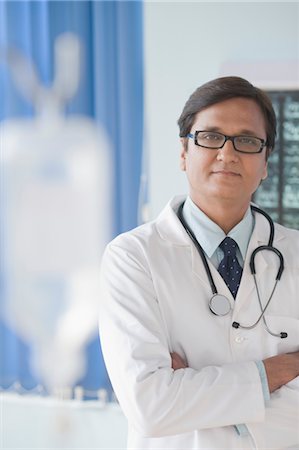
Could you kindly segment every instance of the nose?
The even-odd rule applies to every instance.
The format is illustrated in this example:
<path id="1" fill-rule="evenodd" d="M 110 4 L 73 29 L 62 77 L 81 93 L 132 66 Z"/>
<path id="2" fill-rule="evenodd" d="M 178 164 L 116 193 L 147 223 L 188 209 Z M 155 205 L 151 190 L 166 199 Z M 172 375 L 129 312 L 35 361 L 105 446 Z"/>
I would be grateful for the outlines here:
<path id="1" fill-rule="evenodd" d="M 227 140 L 222 148 L 219 149 L 217 155 L 217 159 L 226 162 L 224 163 L 236 162 L 238 159 L 238 153 L 235 149 L 231 140 Z"/>

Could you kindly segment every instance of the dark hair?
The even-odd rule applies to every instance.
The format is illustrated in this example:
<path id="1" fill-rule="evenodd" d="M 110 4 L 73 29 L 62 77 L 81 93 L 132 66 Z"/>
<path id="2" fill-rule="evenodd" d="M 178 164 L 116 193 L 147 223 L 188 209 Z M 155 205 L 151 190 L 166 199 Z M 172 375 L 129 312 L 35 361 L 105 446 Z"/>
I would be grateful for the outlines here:
<path id="1" fill-rule="evenodd" d="M 186 137 L 190 131 L 197 113 L 206 108 L 214 104 L 236 97 L 244 97 L 254 100 L 260 107 L 265 120 L 267 139 L 267 157 L 274 147 L 276 134 L 276 116 L 270 99 L 266 93 L 260 89 L 254 86 L 246 80 L 242 78 L 234 76 L 228 76 L 215 79 L 206 83 L 195 90 L 186 103 L 178 121 L 180 132 L 180 137 Z"/>

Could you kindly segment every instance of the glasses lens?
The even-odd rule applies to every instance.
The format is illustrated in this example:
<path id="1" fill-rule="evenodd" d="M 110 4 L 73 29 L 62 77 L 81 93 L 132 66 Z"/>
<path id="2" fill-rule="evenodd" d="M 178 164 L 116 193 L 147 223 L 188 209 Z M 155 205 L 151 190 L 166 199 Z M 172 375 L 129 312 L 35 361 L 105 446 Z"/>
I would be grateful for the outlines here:
<path id="1" fill-rule="evenodd" d="M 225 140 L 225 138 L 223 135 L 216 132 L 204 131 L 202 131 L 197 133 L 197 144 L 204 147 L 209 148 L 220 148 L 223 144 Z"/>
<path id="2" fill-rule="evenodd" d="M 255 153 L 259 151 L 261 147 L 261 141 L 257 138 L 249 136 L 239 136 L 234 138 L 234 144 L 237 150 L 250 153 Z"/>

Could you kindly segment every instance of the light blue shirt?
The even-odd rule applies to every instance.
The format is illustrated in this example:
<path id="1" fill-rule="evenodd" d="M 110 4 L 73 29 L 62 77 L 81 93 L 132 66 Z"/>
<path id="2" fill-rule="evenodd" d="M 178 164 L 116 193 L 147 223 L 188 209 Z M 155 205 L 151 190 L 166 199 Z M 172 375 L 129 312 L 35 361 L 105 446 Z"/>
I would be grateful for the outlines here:
<path id="1" fill-rule="evenodd" d="M 254 219 L 249 206 L 242 220 L 226 235 L 224 231 L 202 211 L 194 203 L 188 195 L 183 208 L 183 215 L 186 222 L 194 234 L 196 238 L 202 247 L 206 255 L 217 269 L 223 257 L 223 252 L 219 247 L 220 243 L 228 236 L 235 240 L 238 245 L 237 253 L 236 255 L 240 265 L 243 267 L 248 245 L 254 226 Z"/>
<path id="2" fill-rule="evenodd" d="M 219 247 L 220 243 L 228 236 L 235 240 L 238 245 L 236 256 L 241 267 L 243 267 L 246 254 L 249 242 L 255 223 L 253 215 L 249 206 L 242 220 L 226 235 L 224 231 L 203 212 L 188 196 L 183 207 L 183 216 L 187 224 L 194 234 L 196 238 L 202 247 L 206 255 L 217 269 L 224 255 L 223 251 Z M 265 403 L 269 402 L 270 396 L 269 389 L 264 365 L 262 361 L 255 361 L 260 375 Z M 235 426 L 239 435 L 244 436 L 248 434 L 247 426 L 243 424 L 239 424 Z"/>

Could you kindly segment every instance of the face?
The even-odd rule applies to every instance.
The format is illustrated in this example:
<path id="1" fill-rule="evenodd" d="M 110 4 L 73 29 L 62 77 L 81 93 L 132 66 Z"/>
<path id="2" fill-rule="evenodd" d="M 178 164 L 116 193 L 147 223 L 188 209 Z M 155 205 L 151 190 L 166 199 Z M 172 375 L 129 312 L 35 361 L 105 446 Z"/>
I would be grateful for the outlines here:
<path id="1" fill-rule="evenodd" d="M 232 141 L 227 141 L 222 149 L 207 149 L 195 145 L 193 139 L 188 139 L 186 152 L 185 138 L 181 140 L 182 145 L 181 156 L 181 167 L 187 174 L 191 199 L 200 207 L 211 205 L 217 202 L 234 202 L 235 206 L 239 204 L 243 206 L 249 205 L 252 195 L 260 184 L 261 180 L 267 177 L 266 147 L 260 154 L 246 154 L 235 151 Z M 266 140 L 266 129 L 263 115 L 257 103 L 250 99 L 236 97 L 208 107 L 197 114 L 190 132 L 194 134 L 195 130 L 204 130 L 217 131 L 229 136 L 244 135 L 251 135 Z"/>

